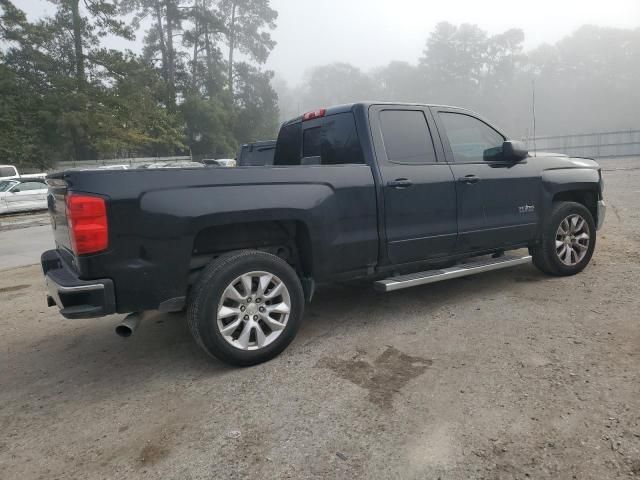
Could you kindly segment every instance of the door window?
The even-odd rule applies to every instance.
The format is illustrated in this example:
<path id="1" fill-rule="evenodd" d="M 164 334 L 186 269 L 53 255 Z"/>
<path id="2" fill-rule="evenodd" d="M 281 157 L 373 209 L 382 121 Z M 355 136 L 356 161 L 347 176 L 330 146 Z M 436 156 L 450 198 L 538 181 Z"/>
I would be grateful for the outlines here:
<path id="1" fill-rule="evenodd" d="M 38 190 L 42 190 L 47 188 L 46 184 L 39 182 L 25 182 L 20 184 L 19 183 L 18 187 L 21 192 Z"/>
<path id="2" fill-rule="evenodd" d="M 455 162 L 462 163 L 471 163 L 487 161 L 499 161 L 503 160 L 502 150 L 504 137 L 485 123 L 469 115 L 447 112 L 440 112 L 439 115 L 444 125 L 451 148 Z"/>
<path id="3" fill-rule="evenodd" d="M 18 182 L 12 181 L 0 181 L 0 192 L 7 192 L 11 190 L 13 186 L 14 186 L 19 183 Z"/>
<path id="4" fill-rule="evenodd" d="M 432 139 L 425 115 L 422 111 L 402 110 L 385 110 L 380 113 L 381 130 L 386 153 L 390 162 L 405 164 L 423 164 L 436 162 L 436 154 Z"/>

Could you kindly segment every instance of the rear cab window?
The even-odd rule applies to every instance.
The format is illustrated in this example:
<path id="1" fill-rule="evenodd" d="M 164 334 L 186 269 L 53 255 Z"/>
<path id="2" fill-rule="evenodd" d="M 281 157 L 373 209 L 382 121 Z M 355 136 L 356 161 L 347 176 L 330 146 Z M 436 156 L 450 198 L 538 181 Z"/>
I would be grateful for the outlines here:
<path id="1" fill-rule="evenodd" d="M 274 161 L 274 165 L 300 165 L 307 164 L 330 165 L 365 164 L 364 157 L 358 136 L 353 112 L 343 112 L 304 122 L 299 121 L 283 126 L 278 137 Z M 312 163 L 305 162 L 313 159 Z"/>

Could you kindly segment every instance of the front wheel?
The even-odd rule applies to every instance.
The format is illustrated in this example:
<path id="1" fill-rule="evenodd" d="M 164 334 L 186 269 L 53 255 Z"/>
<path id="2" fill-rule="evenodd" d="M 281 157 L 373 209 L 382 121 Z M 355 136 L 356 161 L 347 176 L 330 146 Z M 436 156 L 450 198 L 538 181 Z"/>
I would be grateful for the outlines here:
<path id="1" fill-rule="evenodd" d="M 534 264 L 542 271 L 548 274 L 559 276 L 567 276 L 574 275 L 580 272 L 587 266 L 591 259 L 596 245 L 596 227 L 591 213 L 584 205 L 574 202 L 561 202 L 554 205 L 548 219 L 544 224 L 541 243 L 535 247 L 531 249 Z"/>
<path id="2" fill-rule="evenodd" d="M 304 296 L 300 281 L 294 270 L 279 257 L 261 251 L 248 250 L 228 253 L 216 259 L 204 270 L 193 289 L 188 310 L 188 320 L 190 329 L 197 342 L 206 352 L 224 362 L 239 366 L 250 366 L 270 360 L 284 350 L 295 337 L 302 320 L 304 305 Z"/>

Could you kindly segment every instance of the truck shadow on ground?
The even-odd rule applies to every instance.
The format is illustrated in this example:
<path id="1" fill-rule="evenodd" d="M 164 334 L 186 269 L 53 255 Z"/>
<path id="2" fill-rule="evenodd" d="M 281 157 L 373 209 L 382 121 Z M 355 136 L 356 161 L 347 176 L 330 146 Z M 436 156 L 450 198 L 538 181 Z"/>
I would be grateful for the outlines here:
<path id="1" fill-rule="evenodd" d="M 428 322 L 430 313 L 449 305 L 454 309 L 458 301 L 471 297 L 477 298 L 478 302 L 497 296 L 513 295 L 514 284 L 553 281 L 552 277 L 544 275 L 531 265 L 519 267 L 446 281 L 383 294 L 374 291 L 370 282 L 361 281 L 332 285 L 319 289 L 313 301 L 306 310 L 306 318 L 296 343 L 308 346 L 321 339 L 340 334 L 340 330 L 346 328 L 350 323 L 359 321 L 368 325 L 387 322 L 401 322 L 404 316 L 414 312 L 417 308 L 426 313 L 423 321 Z"/>
<path id="2" fill-rule="evenodd" d="M 126 339 L 118 338 L 112 330 L 122 317 L 76 321 L 63 321 L 52 311 L 47 313 L 46 322 L 60 321 L 60 329 L 47 327 L 49 333 L 13 348 L 7 359 L 12 364 L 4 383 L 5 387 L 20 386 L 28 390 L 30 382 L 43 381 L 55 384 L 72 380 L 75 385 L 89 384 L 108 394 L 116 383 L 118 394 L 152 380 L 156 375 L 195 378 L 213 378 L 237 370 L 205 355 L 192 339 L 183 314 L 155 314 L 146 319 L 133 337 Z M 385 328 L 394 322 L 402 322 L 405 312 L 424 311 L 426 325 L 431 311 L 450 305 L 453 309 L 458 301 L 474 296 L 479 301 L 497 295 L 506 295 L 517 281 L 534 282 L 547 279 L 530 265 L 484 274 L 482 282 L 465 278 L 384 294 L 374 292 L 369 281 L 332 285 L 319 289 L 313 302 L 307 307 L 305 320 L 296 340 L 280 357 L 258 368 L 275 368 L 283 362 L 296 362 L 299 354 L 310 355 L 315 363 L 320 357 L 313 350 L 324 342 L 336 342 L 333 338 L 350 334 L 350 328 L 357 328 L 358 324 L 367 324 L 369 328 Z"/>

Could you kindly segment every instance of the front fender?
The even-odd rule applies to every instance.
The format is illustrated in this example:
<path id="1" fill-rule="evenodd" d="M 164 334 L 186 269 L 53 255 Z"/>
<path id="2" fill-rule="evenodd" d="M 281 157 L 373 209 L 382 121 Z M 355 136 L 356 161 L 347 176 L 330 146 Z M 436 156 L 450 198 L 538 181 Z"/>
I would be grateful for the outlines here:
<path id="1" fill-rule="evenodd" d="M 565 198 L 574 198 L 577 200 L 585 201 L 584 193 L 589 193 L 588 199 L 593 199 L 588 202 L 588 207 L 597 208 L 597 202 L 602 198 L 602 185 L 599 170 L 591 168 L 563 168 L 544 171 L 542 175 L 543 195 L 543 200 L 545 215 L 541 218 L 546 218 L 550 213 L 553 206 L 554 199 L 561 195 Z M 597 212 L 593 213 L 597 218 Z M 597 222 L 600 220 L 595 218 Z"/>
<path id="2" fill-rule="evenodd" d="M 560 169 L 545 170 L 542 174 L 542 180 L 545 191 L 551 198 L 561 192 L 582 190 L 595 191 L 599 193 L 600 187 L 600 175 L 597 169 L 590 168 L 564 168 Z"/>

